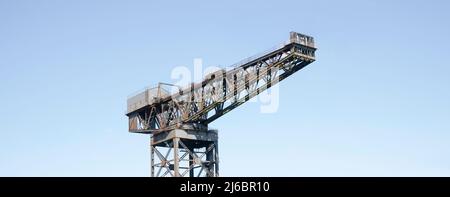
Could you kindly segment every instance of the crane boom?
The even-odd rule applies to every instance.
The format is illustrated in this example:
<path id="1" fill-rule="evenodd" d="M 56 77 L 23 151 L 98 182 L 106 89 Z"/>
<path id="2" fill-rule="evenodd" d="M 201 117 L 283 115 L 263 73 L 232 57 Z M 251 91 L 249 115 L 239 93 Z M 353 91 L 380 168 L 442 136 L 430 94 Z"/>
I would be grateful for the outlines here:
<path id="1" fill-rule="evenodd" d="M 277 47 L 266 52 L 244 60 L 228 69 L 224 69 L 208 74 L 200 83 L 193 83 L 188 87 L 184 88 L 180 88 L 178 92 L 171 94 L 163 88 L 163 84 L 158 85 L 158 87 L 145 90 L 134 96 L 129 98 L 127 102 L 127 112 L 126 114 L 129 118 L 129 131 L 137 133 L 146 133 L 153 134 L 174 129 L 187 127 L 198 128 L 207 127 L 208 124 L 244 103 L 265 90 L 278 83 L 309 64 L 315 61 L 315 49 L 314 41 L 312 37 L 294 32 L 290 32 L 290 40 Z"/>

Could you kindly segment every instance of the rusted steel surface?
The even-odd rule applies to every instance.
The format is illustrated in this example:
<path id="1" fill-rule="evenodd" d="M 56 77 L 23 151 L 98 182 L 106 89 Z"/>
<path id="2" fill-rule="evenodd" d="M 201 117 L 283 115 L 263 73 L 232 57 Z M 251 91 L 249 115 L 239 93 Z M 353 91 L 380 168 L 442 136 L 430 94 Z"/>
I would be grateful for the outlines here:
<path id="1" fill-rule="evenodd" d="M 180 127 L 185 124 L 194 125 L 206 125 L 262 92 L 286 78 L 307 65 L 315 61 L 315 43 L 312 37 L 301 34 L 291 31 L 289 41 L 271 50 L 250 58 L 248 58 L 229 69 L 223 69 L 209 74 L 203 81 L 184 88 L 169 96 L 168 92 L 160 88 L 152 89 L 148 89 L 130 98 L 127 103 L 127 115 L 129 118 L 129 131 L 139 133 L 157 133 L 163 131 L 169 131 Z"/>

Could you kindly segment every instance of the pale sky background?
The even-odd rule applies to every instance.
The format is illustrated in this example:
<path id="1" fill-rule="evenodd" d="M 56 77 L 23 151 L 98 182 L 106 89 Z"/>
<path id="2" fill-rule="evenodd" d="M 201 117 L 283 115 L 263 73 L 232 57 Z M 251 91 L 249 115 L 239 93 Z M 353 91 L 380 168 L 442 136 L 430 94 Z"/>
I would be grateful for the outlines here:
<path id="1" fill-rule="evenodd" d="M 277 113 L 261 114 L 259 103 L 246 103 L 209 126 L 219 130 L 220 144 L 220 172 L 222 176 L 450 176 L 450 3 L 446 1 L 395 1 L 387 0 L 359 1 L 228 1 L 220 3 L 208 1 L 155 2 L 151 1 L 114 1 L 0 0 L 0 176 L 149 176 L 149 136 L 127 133 L 126 96 L 135 91 L 158 82 L 170 82 L 170 72 L 177 66 L 193 67 L 193 58 L 202 58 L 205 66 L 216 65 L 227 66 L 288 39 L 290 30 L 314 36 L 318 48 L 317 61 L 280 83 L 280 105 Z"/>

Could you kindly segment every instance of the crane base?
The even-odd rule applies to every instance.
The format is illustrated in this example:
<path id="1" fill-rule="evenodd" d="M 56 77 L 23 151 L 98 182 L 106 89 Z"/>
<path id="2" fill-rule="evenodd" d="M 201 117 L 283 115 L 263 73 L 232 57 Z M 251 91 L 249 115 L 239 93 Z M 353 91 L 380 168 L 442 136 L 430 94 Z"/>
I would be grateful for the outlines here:
<path id="1" fill-rule="evenodd" d="M 217 177 L 219 168 L 218 147 L 218 130 L 208 130 L 206 126 L 198 129 L 187 127 L 181 127 L 184 129 L 176 129 L 165 132 L 158 133 L 151 136 L 151 177 L 163 177 L 167 176 L 182 177 L 188 176 L 193 177 L 207 176 L 208 177 Z"/>

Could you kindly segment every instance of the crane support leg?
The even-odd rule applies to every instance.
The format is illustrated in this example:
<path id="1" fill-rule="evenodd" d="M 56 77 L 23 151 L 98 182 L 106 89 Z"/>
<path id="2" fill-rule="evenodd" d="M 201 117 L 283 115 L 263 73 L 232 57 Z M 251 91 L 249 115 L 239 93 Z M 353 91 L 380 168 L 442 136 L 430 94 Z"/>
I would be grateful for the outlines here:
<path id="1" fill-rule="evenodd" d="M 218 162 L 219 164 L 218 151 L 218 134 L 217 130 L 208 130 L 206 126 L 201 128 L 193 127 L 185 127 L 182 129 L 176 129 L 165 132 L 156 133 L 151 136 L 151 177 L 163 177 L 167 176 L 182 177 L 188 176 L 191 177 L 196 176 L 217 177 L 219 174 Z"/>

